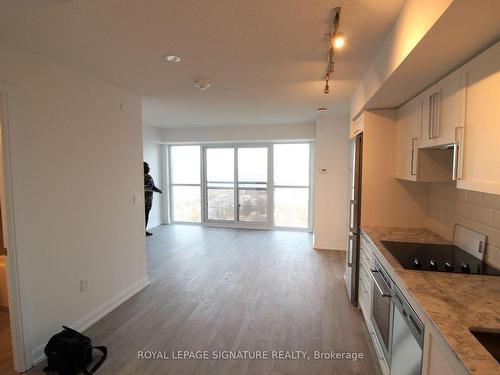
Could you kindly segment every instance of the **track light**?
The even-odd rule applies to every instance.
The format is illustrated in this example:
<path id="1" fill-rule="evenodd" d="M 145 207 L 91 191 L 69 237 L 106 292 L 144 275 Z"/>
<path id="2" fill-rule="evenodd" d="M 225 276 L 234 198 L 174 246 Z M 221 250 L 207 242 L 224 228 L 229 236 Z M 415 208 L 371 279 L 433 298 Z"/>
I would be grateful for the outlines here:
<path id="1" fill-rule="evenodd" d="M 340 14 L 341 10 L 340 6 L 333 9 L 332 23 L 332 27 L 330 35 L 330 45 L 328 51 L 328 57 L 326 70 L 325 77 L 325 87 L 323 93 L 328 94 L 330 90 L 329 85 L 329 81 L 334 72 L 334 53 L 335 49 L 339 49 L 343 47 L 345 43 L 343 35 L 338 31 L 340 23 Z"/>
<path id="2" fill-rule="evenodd" d="M 328 94 L 329 92 L 329 85 L 328 81 L 326 81 L 324 91 L 325 94 Z"/>
<path id="3" fill-rule="evenodd" d="M 341 49 L 345 44 L 345 40 L 343 36 L 339 35 L 334 40 L 333 44 L 336 49 Z"/>

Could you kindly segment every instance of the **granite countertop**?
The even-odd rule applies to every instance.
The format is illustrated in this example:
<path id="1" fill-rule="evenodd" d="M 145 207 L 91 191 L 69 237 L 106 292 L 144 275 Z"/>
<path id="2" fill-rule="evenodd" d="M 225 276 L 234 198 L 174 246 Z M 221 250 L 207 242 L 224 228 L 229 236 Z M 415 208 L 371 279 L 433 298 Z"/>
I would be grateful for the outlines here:
<path id="1" fill-rule="evenodd" d="M 397 285 L 405 288 L 413 297 L 430 320 L 468 371 L 473 375 L 500 374 L 500 365 L 468 330 L 473 327 L 500 330 L 500 277 L 496 276 L 468 275 L 453 273 L 428 272 L 409 270 L 405 270 L 380 241 L 387 240 L 410 242 L 450 243 L 428 229 L 411 229 L 376 227 L 365 226 L 361 229 L 372 241 L 400 279 L 404 285 Z"/>

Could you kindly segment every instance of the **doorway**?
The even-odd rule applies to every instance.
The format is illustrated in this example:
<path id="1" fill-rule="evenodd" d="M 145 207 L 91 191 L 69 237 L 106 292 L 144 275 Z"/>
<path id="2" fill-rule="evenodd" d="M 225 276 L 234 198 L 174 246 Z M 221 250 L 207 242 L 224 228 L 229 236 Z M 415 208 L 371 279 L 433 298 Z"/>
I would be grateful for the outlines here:
<path id="1" fill-rule="evenodd" d="M 22 302 L 20 284 L 21 272 L 18 262 L 14 224 L 12 182 L 12 169 L 10 155 L 9 129 L 14 119 L 12 107 L 12 95 L 13 89 L 11 85 L 0 83 L 0 220 L 0 319 L 0 373 L 6 374 L 25 371 L 33 365 L 32 359 L 31 342 L 24 337 L 29 337 L 29 329 L 27 319 L 22 319 L 26 315 L 26 306 Z"/>
<path id="2" fill-rule="evenodd" d="M 7 255 L 6 242 L 4 236 L 6 225 L 5 204 L 3 184 L 4 180 L 3 175 L 3 171 L 2 142 L 0 142 L 0 373 L 9 373 L 14 371 L 10 318 L 8 294 L 8 288 Z M 0 92 L 0 130 L 2 130 L 5 116 L 5 102 L 3 94 Z M 0 131 L 0 140 L 2 137 L 2 132 Z"/>

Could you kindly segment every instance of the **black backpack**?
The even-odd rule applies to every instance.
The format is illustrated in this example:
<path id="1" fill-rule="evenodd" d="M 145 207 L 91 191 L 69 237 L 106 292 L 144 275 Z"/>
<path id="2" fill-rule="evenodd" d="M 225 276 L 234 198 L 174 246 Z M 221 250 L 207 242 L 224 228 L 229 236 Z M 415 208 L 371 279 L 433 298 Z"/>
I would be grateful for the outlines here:
<path id="1" fill-rule="evenodd" d="M 103 346 L 92 347 L 90 338 L 70 328 L 63 326 L 63 330 L 52 337 L 47 344 L 44 350 L 48 363 L 44 370 L 46 372 L 54 371 L 61 375 L 76 375 L 82 372 L 85 374 L 93 374 L 104 362 L 107 356 L 107 348 Z M 93 359 L 92 354 L 93 348 L 101 351 L 103 355 L 101 359 L 95 364 L 93 368 L 89 370 L 87 366 L 91 364 Z"/>

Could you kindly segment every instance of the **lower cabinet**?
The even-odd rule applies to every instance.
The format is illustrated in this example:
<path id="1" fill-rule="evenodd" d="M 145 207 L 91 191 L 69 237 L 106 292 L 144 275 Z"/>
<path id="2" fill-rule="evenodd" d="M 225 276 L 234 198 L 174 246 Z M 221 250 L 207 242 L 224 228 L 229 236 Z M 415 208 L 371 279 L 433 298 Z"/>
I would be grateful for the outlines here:
<path id="1" fill-rule="evenodd" d="M 449 347 L 444 342 L 444 341 L 434 329 L 428 324 L 426 328 L 426 331 L 424 343 L 424 349 L 422 371 L 422 375 L 466 375 L 468 373 L 461 365 L 454 356 Z"/>
<path id="2" fill-rule="evenodd" d="M 443 338 L 428 319 L 425 313 L 420 309 L 412 298 L 405 296 L 414 311 L 422 321 L 425 327 L 424 332 L 424 340 L 422 352 L 422 358 L 421 375 L 467 375 L 468 372 L 458 360 Z M 358 302 L 370 336 L 371 343 L 378 358 L 381 370 L 384 375 L 402 375 L 390 370 L 390 364 L 386 363 L 383 353 L 378 340 L 371 320 L 372 296 L 373 282 L 370 273 L 373 263 L 374 253 L 372 249 L 373 243 L 365 238 L 365 233 L 360 236 L 360 252 L 359 285 Z M 396 282 L 396 277 L 392 275 L 393 281 Z M 401 291 L 405 289 L 398 286 Z"/>
<path id="3" fill-rule="evenodd" d="M 373 252 L 370 245 L 364 237 L 364 235 L 361 235 L 360 244 L 360 257 L 359 280 L 359 284 L 358 303 L 363 315 L 370 337 L 371 343 L 378 358 L 379 364 L 383 374 L 385 375 L 389 375 L 389 368 L 385 360 L 383 352 L 380 346 L 373 326 L 371 322 L 372 294 L 373 282 L 370 273 L 373 261 Z"/>

